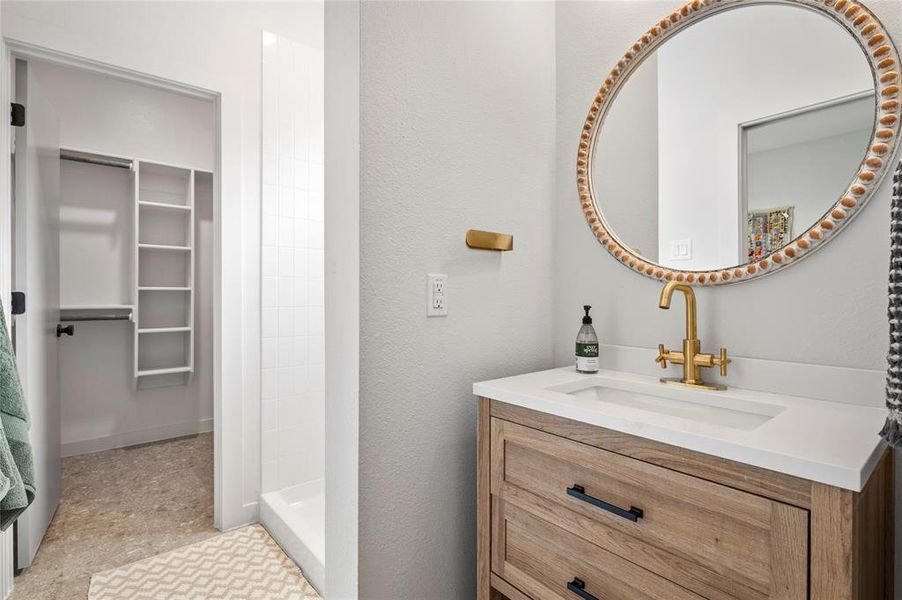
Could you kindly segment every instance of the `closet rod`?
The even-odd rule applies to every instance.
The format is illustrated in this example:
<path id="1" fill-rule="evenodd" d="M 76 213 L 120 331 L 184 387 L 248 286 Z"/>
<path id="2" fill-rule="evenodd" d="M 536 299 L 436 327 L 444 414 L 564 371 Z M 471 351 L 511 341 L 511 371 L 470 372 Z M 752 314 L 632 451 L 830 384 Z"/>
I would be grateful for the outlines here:
<path id="1" fill-rule="evenodd" d="M 63 317 L 61 315 L 60 321 L 64 322 L 85 321 L 106 321 L 129 320 L 131 319 L 131 315 L 93 315 L 91 316 L 85 316 Z"/>
<path id="2" fill-rule="evenodd" d="M 65 160 L 126 169 L 131 169 L 132 165 L 132 161 L 128 159 L 124 159 L 112 157 L 106 157 L 61 149 L 60 152 L 60 159 Z"/>

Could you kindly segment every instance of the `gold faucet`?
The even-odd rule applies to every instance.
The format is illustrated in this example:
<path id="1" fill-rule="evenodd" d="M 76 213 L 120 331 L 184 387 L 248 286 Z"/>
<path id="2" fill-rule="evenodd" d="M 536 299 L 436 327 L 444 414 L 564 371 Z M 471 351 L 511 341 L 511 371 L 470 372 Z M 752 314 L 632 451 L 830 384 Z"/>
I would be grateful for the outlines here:
<path id="1" fill-rule="evenodd" d="M 683 378 L 661 378 L 661 382 L 715 390 L 727 389 L 724 385 L 707 383 L 701 379 L 701 367 L 709 368 L 715 366 L 719 366 L 721 376 L 727 376 L 727 366 L 731 361 L 727 357 L 727 348 L 721 348 L 719 357 L 701 352 L 701 344 L 697 336 L 697 316 L 696 299 L 693 289 L 688 285 L 674 281 L 670 281 L 664 286 L 660 297 L 659 308 L 669 310 L 674 290 L 684 293 L 686 308 L 686 336 L 683 342 L 683 352 L 666 350 L 663 344 L 658 345 L 659 350 L 656 362 L 660 364 L 662 368 L 666 368 L 668 360 L 674 364 L 682 364 L 684 368 Z"/>

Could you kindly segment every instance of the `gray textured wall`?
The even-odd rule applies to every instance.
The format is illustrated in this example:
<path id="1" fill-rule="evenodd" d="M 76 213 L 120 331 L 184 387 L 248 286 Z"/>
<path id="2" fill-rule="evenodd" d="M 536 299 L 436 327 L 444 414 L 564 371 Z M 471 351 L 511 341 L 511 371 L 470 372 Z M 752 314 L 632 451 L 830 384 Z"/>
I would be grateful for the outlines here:
<path id="1" fill-rule="evenodd" d="M 552 366 L 551 322 L 552 280 L 551 252 L 554 143 L 554 8 L 552 3 L 432 2 L 372 2 L 361 5 L 361 346 L 360 413 L 360 597 L 369 600 L 458 600 L 475 596 L 475 402 L 470 389 L 474 382 Z M 514 233 L 515 252 L 504 254 L 466 249 L 463 236 L 468 227 Z M 429 319 L 425 315 L 426 273 L 449 274 L 449 316 Z"/>

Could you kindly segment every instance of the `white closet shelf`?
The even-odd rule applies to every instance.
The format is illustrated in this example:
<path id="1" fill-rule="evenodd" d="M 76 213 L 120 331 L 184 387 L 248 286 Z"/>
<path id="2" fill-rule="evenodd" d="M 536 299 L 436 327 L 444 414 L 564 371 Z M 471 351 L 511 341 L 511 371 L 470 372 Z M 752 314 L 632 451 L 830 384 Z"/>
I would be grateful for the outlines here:
<path id="1" fill-rule="evenodd" d="M 173 210 L 187 212 L 192 210 L 192 207 L 184 205 L 173 204 L 161 202 L 143 201 L 139 201 L 138 204 L 141 207 L 168 210 Z"/>
<path id="2" fill-rule="evenodd" d="M 189 252 L 193 249 L 189 246 L 165 245 L 159 244 L 155 244 L 139 243 L 138 245 L 139 249 L 165 250 L 172 251 L 176 251 Z"/>
<path id="3" fill-rule="evenodd" d="M 147 328 L 140 328 L 136 331 L 140 334 L 165 333 L 186 332 L 191 331 L 191 328 L 187 326 L 181 326 L 179 327 L 169 327 Z"/>
<path id="4" fill-rule="evenodd" d="M 179 367 L 162 368 L 158 369 L 142 370 L 137 371 L 137 376 L 148 376 L 168 374 L 192 372 L 193 368 L 189 366 L 177 366 Z"/>
<path id="5" fill-rule="evenodd" d="M 175 191 L 150 187 L 141 187 L 139 191 L 140 192 L 169 196 L 183 199 L 186 196 L 181 192 Z"/>
<path id="6" fill-rule="evenodd" d="M 141 315 L 144 302 L 169 299 L 174 297 L 159 298 L 143 292 L 175 292 L 183 295 L 173 300 L 178 305 L 183 298 L 188 301 L 178 314 L 169 314 L 164 322 L 185 324 L 172 327 L 146 327 L 136 324 L 134 339 L 134 377 L 194 372 L 194 367 L 195 221 L 194 199 L 195 191 L 195 175 L 193 169 L 175 167 L 137 161 L 134 190 L 134 266 L 136 275 L 134 283 L 135 312 Z M 176 229 L 183 228 L 184 237 L 164 236 L 172 227 L 174 219 Z M 143 368 L 145 354 L 153 359 L 154 368 Z M 170 303 L 157 308 L 170 313 L 175 307 Z M 160 362 L 179 365 L 186 362 L 183 366 L 156 368 Z M 164 284 L 168 283 L 176 285 L 141 285 L 141 282 Z M 177 349 L 184 341 L 184 357 Z M 167 255 L 176 259 L 161 262 Z"/>

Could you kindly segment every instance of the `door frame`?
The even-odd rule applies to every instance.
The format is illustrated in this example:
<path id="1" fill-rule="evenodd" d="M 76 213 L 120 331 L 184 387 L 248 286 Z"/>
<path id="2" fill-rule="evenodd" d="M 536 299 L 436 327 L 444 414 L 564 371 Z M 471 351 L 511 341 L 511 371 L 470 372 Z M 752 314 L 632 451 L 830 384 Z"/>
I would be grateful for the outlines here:
<path id="1" fill-rule="evenodd" d="M 59 153 L 59 122 L 56 110 L 35 80 L 32 64 L 15 57 L 15 95 L 17 100 L 30 107 L 22 137 L 16 136 L 17 141 L 25 141 L 25 145 L 17 145 L 13 174 L 15 181 L 13 200 L 18 198 L 29 199 L 21 205 L 13 204 L 13 277 L 20 282 L 13 285 L 31 295 L 32 312 L 15 319 L 16 358 L 21 372 L 24 365 L 23 388 L 36 394 L 30 406 L 32 441 L 38 443 L 33 450 L 35 487 L 46 492 L 34 498 L 33 506 L 22 514 L 14 525 L 15 567 L 17 571 L 30 566 L 60 504 L 62 491 L 62 462 L 60 443 L 60 393 L 59 362 L 60 346 L 53 330 L 59 324 L 60 290 L 59 217 L 60 163 L 46 165 L 47 149 Z M 49 181 L 54 181 L 51 189 L 44 188 Z M 41 122 L 44 117 L 50 119 L 50 123 Z"/>
<path id="2" fill-rule="evenodd" d="M 241 273 L 223 271 L 223 254 L 234 255 L 234 248 L 227 248 L 224 240 L 232 240 L 237 226 L 240 240 L 241 203 L 222 203 L 222 148 L 222 92 L 154 76 L 111 64 L 103 63 L 4 37 L 0 39 L 0 101 L 4 102 L 1 114 L 12 100 L 12 70 L 15 59 L 38 60 L 100 74 L 213 102 L 215 115 L 214 139 L 214 267 L 213 278 L 214 300 L 213 388 L 214 420 L 214 525 L 219 530 L 231 529 L 257 520 L 257 502 L 245 503 L 241 490 L 244 477 L 242 443 L 243 386 L 241 381 L 244 361 L 241 340 L 241 327 L 236 323 L 227 324 L 223 314 L 238 316 L 242 315 L 242 300 L 240 294 L 224 294 L 227 289 L 240 289 Z M 7 299 L 11 293 L 11 244 L 12 240 L 10 159 L 2 159 L 0 163 L 0 298 Z M 12 127 L 7 117 L 0 120 L 0 146 L 7 154 L 12 148 Z M 238 367 L 239 385 L 235 385 L 235 369 L 224 368 L 223 363 Z M 9 322 L 9 302 L 3 302 L 3 309 Z M 226 221 L 234 225 L 224 233 Z"/>

